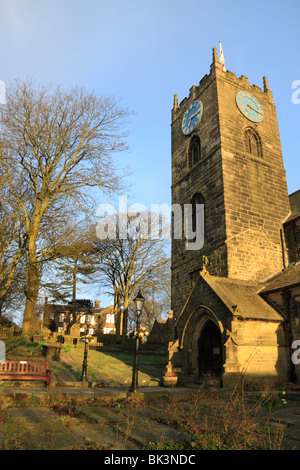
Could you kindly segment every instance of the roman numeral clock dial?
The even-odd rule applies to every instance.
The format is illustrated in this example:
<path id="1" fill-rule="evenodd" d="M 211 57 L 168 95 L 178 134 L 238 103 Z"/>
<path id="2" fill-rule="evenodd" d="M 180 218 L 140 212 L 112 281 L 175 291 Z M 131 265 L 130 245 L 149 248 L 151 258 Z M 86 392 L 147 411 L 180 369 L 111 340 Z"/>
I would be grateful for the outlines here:
<path id="1" fill-rule="evenodd" d="M 243 115 L 248 119 L 253 122 L 261 122 L 264 116 L 263 109 L 259 101 L 251 94 L 245 91 L 237 92 L 236 99 L 236 103 L 238 108 Z"/>
<path id="2" fill-rule="evenodd" d="M 182 123 L 182 133 L 185 135 L 189 135 L 196 127 L 199 123 L 201 119 L 203 111 L 203 106 L 201 101 L 200 100 L 196 100 L 187 108 L 183 116 Z"/>

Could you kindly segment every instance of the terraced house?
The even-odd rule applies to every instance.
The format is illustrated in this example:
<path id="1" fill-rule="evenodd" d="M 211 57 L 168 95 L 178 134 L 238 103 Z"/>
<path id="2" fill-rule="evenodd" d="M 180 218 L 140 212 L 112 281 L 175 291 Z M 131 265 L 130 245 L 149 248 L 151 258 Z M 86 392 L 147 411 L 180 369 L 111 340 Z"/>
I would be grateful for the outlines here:
<path id="1" fill-rule="evenodd" d="M 79 336 L 88 333 L 89 335 L 110 334 L 115 333 L 115 319 L 113 305 L 102 309 L 100 306 L 100 301 L 96 299 L 94 307 L 90 300 L 81 299 L 65 304 L 49 303 L 46 297 L 43 316 L 43 325 L 58 333 L 74 336 Z"/>

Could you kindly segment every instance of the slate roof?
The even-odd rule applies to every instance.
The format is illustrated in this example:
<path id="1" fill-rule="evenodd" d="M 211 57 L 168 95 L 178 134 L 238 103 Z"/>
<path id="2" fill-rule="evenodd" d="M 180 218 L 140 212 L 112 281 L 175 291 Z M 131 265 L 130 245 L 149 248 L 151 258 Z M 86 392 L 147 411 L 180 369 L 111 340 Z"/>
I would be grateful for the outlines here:
<path id="1" fill-rule="evenodd" d="M 274 275 L 274 276 L 264 283 L 264 287 L 260 290 L 260 294 L 269 292 L 282 289 L 286 287 L 297 286 L 295 285 L 300 285 L 300 261 L 298 263 L 281 271 L 281 272 Z"/>
<path id="2" fill-rule="evenodd" d="M 202 279 L 206 282 L 233 314 L 245 319 L 253 319 L 269 321 L 283 321 L 284 319 L 280 312 L 271 306 L 259 295 L 262 285 L 258 282 L 251 282 L 233 279 L 211 276 L 207 274 L 202 276 Z"/>
<path id="3" fill-rule="evenodd" d="M 285 223 L 289 222 L 299 217 L 300 217 L 300 190 L 297 191 L 289 195 L 290 204 L 291 212 L 290 216 L 288 218 Z"/>

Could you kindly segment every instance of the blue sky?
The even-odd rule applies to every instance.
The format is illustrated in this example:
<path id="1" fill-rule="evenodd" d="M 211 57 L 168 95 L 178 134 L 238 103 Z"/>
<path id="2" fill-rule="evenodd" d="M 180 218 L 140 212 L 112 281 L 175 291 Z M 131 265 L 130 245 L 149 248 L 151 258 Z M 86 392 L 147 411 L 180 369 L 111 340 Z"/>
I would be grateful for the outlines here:
<path id="1" fill-rule="evenodd" d="M 292 103 L 293 82 L 300 80 L 299 35 L 300 0 L 205 1 L 198 0 L 0 0 L 0 28 L 1 60 L 0 79 L 7 84 L 17 78 L 33 77 L 37 83 L 69 86 L 79 84 L 100 94 L 114 94 L 122 99 L 122 104 L 135 113 L 129 121 L 129 150 L 121 156 L 122 162 L 133 170 L 130 194 L 131 200 L 149 206 L 153 203 L 170 203 L 171 170 L 170 165 L 170 124 L 174 93 L 178 94 L 179 102 L 189 94 L 190 87 L 198 84 L 201 78 L 209 71 L 212 60 L 212 48 L 216 47 L 219 54 L 219 40 L 222 41 L 227 70 L 248 77 L 251 84 L 263 86 L 262 77 L 266 75 L 275 100 L 289 193 L 299 190 L 299 144 L 300 104 Z"/>

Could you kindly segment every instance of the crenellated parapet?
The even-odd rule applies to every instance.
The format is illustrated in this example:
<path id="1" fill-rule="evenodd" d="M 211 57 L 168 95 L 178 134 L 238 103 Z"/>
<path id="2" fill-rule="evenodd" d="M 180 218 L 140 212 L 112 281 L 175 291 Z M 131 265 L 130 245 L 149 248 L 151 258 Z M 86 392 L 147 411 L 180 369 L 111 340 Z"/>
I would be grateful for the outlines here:
<path id="1" fill-rule="evenodd" d="M 272 92 L 269 88 L 267 78 L 263 75 L 263 88 L 255 84 L 250 85 L 248 77 L 244 75 L 237 77 L 235 73 L 228 70 L 225 72 L 222 71 L 221 65 L 218 59 L 216 48 L 213 48 L 213 60 L 210 69 L 210 73 L 203 76 L 198 86 L 194 85 L 189 89 L 189 95 L 186 97 L 178 104 L 178 95 L 174 94 L 174 102 L 172 110 L 172 122 L 180 116 L 183 111 L 189 104 L 191 102 L 197 98 L 201 93 L 211 82 L 216 77 L 219 79 L 227 81 L 239 88 L 243 87 L 248 91 L 253 94 L 268 100 L 273 104 L 273 96 Z"/>

